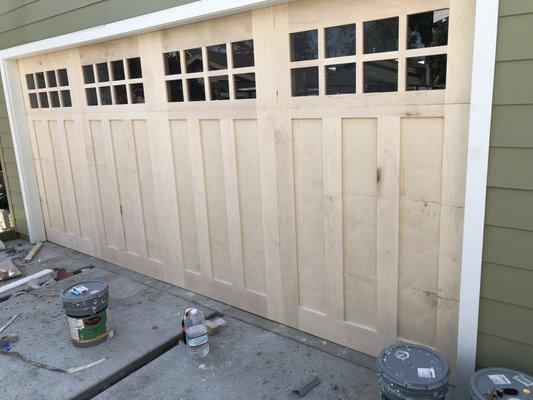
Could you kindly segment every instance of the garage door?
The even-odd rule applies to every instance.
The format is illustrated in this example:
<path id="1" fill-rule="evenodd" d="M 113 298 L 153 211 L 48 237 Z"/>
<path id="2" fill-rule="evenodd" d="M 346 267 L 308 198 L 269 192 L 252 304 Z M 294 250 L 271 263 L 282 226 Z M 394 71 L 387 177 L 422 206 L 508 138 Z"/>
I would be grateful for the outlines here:
<path id="1" fill-rule="evenodd" d="M 397 338 L 437 347 L 453 360 L 455 351 L 472 42 L 473 1 L 357 0 L 301 1 L 118 40 L 19 60 L 19 65 L 48 240 L 189 289 L 373 355 Z"/>

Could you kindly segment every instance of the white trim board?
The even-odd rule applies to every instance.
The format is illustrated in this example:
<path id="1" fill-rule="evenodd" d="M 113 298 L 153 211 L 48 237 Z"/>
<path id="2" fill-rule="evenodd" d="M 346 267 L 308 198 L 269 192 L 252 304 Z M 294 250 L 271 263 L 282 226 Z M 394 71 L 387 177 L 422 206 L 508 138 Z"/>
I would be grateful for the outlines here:
<path id="1" fill-rule="evenodd" d="M 484 233 L 486 193 L 494 81 L 499 0 L 477 0 L 476 8 L 471 97 L 468 147 L 462 255 L 459 312 L 456 383 L 456 398 L 460 399 L 469 397 L 469 379 L 475 368 L 476 360 L 480 291 Z"/>

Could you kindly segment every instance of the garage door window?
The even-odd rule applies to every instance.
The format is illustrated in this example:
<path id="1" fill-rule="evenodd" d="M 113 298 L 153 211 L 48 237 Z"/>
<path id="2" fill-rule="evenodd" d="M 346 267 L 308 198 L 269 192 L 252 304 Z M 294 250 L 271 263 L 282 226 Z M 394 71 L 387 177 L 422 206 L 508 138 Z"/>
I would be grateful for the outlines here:
<path id="1" fill-rule="evenodd" d="M 45 108 L 49 108 L 72 107 L 67 70 L 65 68 L 56 70 L 49 70 L 41 72 L 26 74 L 26 87 L 30 106 L 32 109 Z"/>
<path id="2" fill-rule="evenodd" d="M 88 106 L 99 106 L 134 104 L 141 104 L 145 102 L 144 89 L 142 81 L 142 66 L 140 56 L 131 58 L 107 61 L 94 64 L 90 64 L 82 66 L 82 70 L 85 87 L 85 92 L 86 102 Z"/>
<path id="3" fill-rule="evenodd" d="M 256 98 L 254 47 L 253 40 L 245 40 L 229 43 L 222 43 L 186 50 L 176 50 L 164 53 L 163 57 L 166 79 L 167 101 L 173 103 L 187 102 L 236 100 Z M 207 68 L 204 64 L 205 59 L 207 63 Z"/>

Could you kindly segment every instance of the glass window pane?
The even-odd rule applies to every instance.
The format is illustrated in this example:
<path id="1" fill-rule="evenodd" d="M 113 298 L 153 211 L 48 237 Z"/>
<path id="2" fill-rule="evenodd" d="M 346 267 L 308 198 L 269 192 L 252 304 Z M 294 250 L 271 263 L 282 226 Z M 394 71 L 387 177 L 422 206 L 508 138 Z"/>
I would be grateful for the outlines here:
<path id="1" fill-rule="evenodd" d="M 58 91 L 52 91 L 48 94 L 50 94 L 50 98 L 51 106 L 55 108 L 60 107 L 59 95 Z"/>
<path id="2" fill-rule="evenodd" d="M 233 68 L 251 67 L 255 65 L 254 56 L 254 45 L 253 40 L 246 40 L 232 43 Z"/>
<path id="3" fill-rule="evenodd" d="M 235 88 L 235 95 L 236 99 L 251 99 L 256 98 L 256 90 L 255 73 L 248 74 L 242 74 L 234 76 Z"/>
<path id="4" fill-rule="evenodd" d="M 123 80 L 125 79 L 125 73 L 123 60 L 121 60 L 111 61 L 112 75 L 114 81 Z"/>
<path id="5" fill-rule="evenodd" d="M 229 89 L 229 85 L 228 76 L 218 76 L 210 78 L 210 86 L 211 100 L 229 100 L 230 98 Z"/>
<path id="6" fill-rule="evenodd" d="M 316 30 L 293 33 L 290 35 L 291 47 L 291 61 L 313 60 L 318 58 L 318 31 Z"/>
<path id="7" fill-rule="evenodd" d="M 210 71 L 215 70 L 220 70 L 227 69 L 227 53 L 226 44 L 221 44 L 207 47 L 208 63 L 208 68 Z"/>
<path id="8" fill-rule="evenodd" d="M 182 80 L 170 80 L 172 81 L 167 81 L 167 96 L 168 102 L 182 102 L 184 101 L 183 90 L 183 85 Z"/>
<path id="9" fill-rule="evenodd" d="M 128 104 L 127 92 L 126 85 L 116 85 L 115 87 L 114 85 L 115 103 L 118 104 Z"/>
<path id="10" fill-rule="evenodd" d="M 98 79 L 98 82 L 108 82 L 109 80 L 109 75 L 108 66 L 106 62 L 97 64 L 96 65 Z"/>
<path id="11" fill-rule="evenodd" d="M 70 92 L 69 90 L 62 90 L 61 93 L 62 106 L 65 107 L 71 107 L 72 105 L 71 99 Z"/>
<path id="12" fill-rule="evenodd" d="M 40 107 L 42 108 L 48 108 L 49 106 L 49 104 L 47 94 L 46 92 L 42 92 L 40 93 L 39 94 Z"/>
<path id="13" fill-rule="evenodd" d="M 130 86 L 131 102 L 135 104 L 143 103 L 145 102 L 144 93 L 144 88 L 142 83 L 139 83 L 135 84 L 131 84 Z"/>
<path id="14" fill-rule="evenodd" d="M 325 30 L 326 52 L 326 57 L 337 57 L 355 55 L 356 53 L 355 30 L 355 24 L 326 28 Z"/>
<path id="15" fill-rule="evenodd" d="M 397 91 L 398 87 L 398 60 L 394 59 L 389 60 L 385 60 L 369 62 L 364 62 L 364 93 L 381 92 L 390 92 Z"/>
<path id="16" fill-rule="evenodd" d="M 407 58 L 407 90 L 422 90 L 445 89 L 446 85 L 446 67 L 447 57 L 444 53 L 443 55 L 426 56 L 420 57 Z"/>
<path id="17" fill-rule="evenodd" d="M 392 51 L 398 50 L 399 17 L 393 17 L 395 18 L 382 19 L 380 20 L 364 22 L 364 54 Z"/>
<path id="18" fill-rule="evenodd" d="M 92 63 L 91 65 L 86 65 L 82 67 L 83 71 L 84 80 L 85 84 L 88 84 L 95 83 L 95 78 L 94 71 Z"/>
<path id="19" fill-rule="evenodd" d="M 355 93 L 356 89 L 355 75 L 356 67 L 356 63 L 350 63 L 348 64 L 332 65 L 326 66 L 326 94 L 330 95 L 350 93 Z"/>
<path id="20" fill-rule="evenodd" d="M 165 68 L 165 74 L 168 75 L 177 74 L 181 74 L 180 56 L 180 52 L 174 51 L 176 52 L 169 52 L 164 54 Z"/>
<path id="21" fill-rule="evenodd" d="M 111 105 L 112 101 L 111 90 L 109 86 L 105 86 L 107 87 L 101 87 L 99 88 L 100 96 L 100 104 L 103 105 Z"/>
<path id="22" fill-rule="evenodd" d="M 97 95 L 96 90 L 95 88 L 88 88 L 87 90 L 86 88 L 86 93 L 87 105 L 90 106 L 94 106 L 98 105 Z"/>
<path id="23" fill-rule="evenodd" d="M 32 74 L 26 74 L 27 89 L 31 90 L 35 89 L 35 84 L 34 75 Z"/>
<path id="24" fill-rule="evenodd" d="M 187 73 L 201 72 L 203 71 L 202 48 L 197 48 L 195 49 L 190 49 L 185 51 L 186 71 Z"/>
<path id="25" fill-rule="evenodd" d="M 292 96 L 311 96 L 319 94 L 318 71 L 318 67 L 308 67 L 306 68 L 297 68 L 291 70 L 292 76 Z"/>
<path id="26" fill-rule="evenodd" d="M 57 87 L 57 82 L 55 72 L 54 70 L 50 70 L 52 71 L 47 71 L 46 74 L 48 85 L 48 87 Z"/>
<path id="27" fill-rule="evenodd" d="M 35 93 L 31 93 L 29 94 L 30 106 L 31 108 L 35 108 L 34 109 L 39 107 L 38 103 L 37 94 Z"/>
<path id="28" fill-rule="evenodd" d="M 204 78 L 195 78 L 193 79 L 187 79 L 189 97 L 189 101 L 205 101 L 205 93 Z"/>
<path id="29" fill-rule="evenodd" d="M 407 45 L 408 49 L 420 48 L 447 45 L 448 37 L 449 9 L 443 9 L 434 11 L 416 14 L 408 16 L 408 32 Z"/>
<path id="30" fill-rule="evenodd" d="M 142 69 L 140 56 L 135 58 L 131 58 L 127 60 L 128 65 L 129 77 L 130 79 L 141 78 L 142 76 Z"/>
<path id="31" fill-rule="evenodd" d="M 69 85 L 69 81 L 68 76 L 67 69 L 58 69 L 57 72 L 59 79 L 59 85 L 62 86 L 67 86 Z"/>
<path id="32" fill-rule="evenodd" d="M 43 72 L 39 72 L 35 74 L 38 88 L 45 88 L 46 86 L 45 77 Z"/>

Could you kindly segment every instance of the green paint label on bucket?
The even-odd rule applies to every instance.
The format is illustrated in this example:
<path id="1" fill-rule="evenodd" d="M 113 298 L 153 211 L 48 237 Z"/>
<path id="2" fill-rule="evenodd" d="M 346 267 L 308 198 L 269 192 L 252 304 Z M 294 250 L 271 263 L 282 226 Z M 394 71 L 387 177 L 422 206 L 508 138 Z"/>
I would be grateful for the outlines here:
<path id="1" fill-rule="evenodd" d="M 89 341 L 97 339 L 107 333 L 107 308 L 95 314 L 83 317 L 75 317 L 67 316 L 71 339 L 78 341 Z"/>

